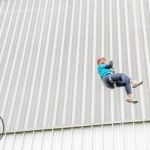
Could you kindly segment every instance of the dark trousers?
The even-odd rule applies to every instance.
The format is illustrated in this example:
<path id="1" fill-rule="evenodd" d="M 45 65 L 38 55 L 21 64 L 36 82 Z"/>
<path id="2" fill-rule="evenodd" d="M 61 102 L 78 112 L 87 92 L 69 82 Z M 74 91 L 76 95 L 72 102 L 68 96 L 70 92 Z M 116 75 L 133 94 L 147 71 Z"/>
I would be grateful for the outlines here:
<path id="1" fill-rule="evenodd" d="M 112 74 L 108 74 L 103 77 L 103 81 L 105 85 L 109 88 L 113 89 L 115 86 L 116 85 L 118 87 L 123 87 L 124 85 L 127 94 L 132 94 L 130 82 L 131 78 L 126 75 L 127 74 L 121 73 L 114 73 Z"/>

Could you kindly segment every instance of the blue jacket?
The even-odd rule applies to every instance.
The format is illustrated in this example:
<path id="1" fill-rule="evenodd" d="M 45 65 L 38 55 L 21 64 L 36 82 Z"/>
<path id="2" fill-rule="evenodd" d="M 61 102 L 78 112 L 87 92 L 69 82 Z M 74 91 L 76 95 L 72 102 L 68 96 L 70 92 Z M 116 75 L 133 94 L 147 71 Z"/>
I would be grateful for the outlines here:
<path id="1" fill-rule="evenodd" d="M 97 68 L 98 73 L 100 76 L 102 80 L 103 78 L 106 74 L 112 73 L 113 72 L 109 69 L 113 67 L 113 63 L 114 62 L 110 61 L 109 64 L 99 64 Z"/>

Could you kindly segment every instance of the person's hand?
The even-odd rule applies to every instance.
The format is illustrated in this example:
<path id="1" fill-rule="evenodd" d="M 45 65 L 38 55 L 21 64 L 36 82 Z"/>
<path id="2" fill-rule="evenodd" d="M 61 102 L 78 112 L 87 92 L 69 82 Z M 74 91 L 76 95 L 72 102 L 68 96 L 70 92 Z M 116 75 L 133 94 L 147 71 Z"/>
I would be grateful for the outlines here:
<path id="1" fill-rule="evenodd" d="M 113 67 L 112 66 L 111 70 L 114 74 L 115 72 L 115 68 Z"/>

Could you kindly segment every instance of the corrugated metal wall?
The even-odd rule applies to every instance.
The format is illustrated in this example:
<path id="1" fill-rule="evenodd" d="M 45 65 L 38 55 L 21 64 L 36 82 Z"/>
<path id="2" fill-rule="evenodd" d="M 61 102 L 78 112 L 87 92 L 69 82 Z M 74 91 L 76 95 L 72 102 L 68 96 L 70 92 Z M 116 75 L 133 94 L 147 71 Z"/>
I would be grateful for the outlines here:
<path id="1" fill-rule="evenodd" d="M 150 76 L 149 65 L 150 55 L 149 53 L 150 43 L 148 39 L 150 39 L 150 2 L 147 0 L 1 0 L 0 3 L 0 114 L 4 119 L 7 131 L 27 129 L 88 124 L 129 120 L 141 120 L 150 118 L 150 109 L 149 111 L 150 101 L 149 99 L 150 95 Z M 128 74 L 135 79 L 143 79 L 145 84 L 134 91 L 134 95 L 139 101 L 137 105 L 130 104 L 125 101 L 126 97 L 125 93 L 123 89 L 116 89 L 112 91 L 104 87 L 97 73 L 96 58 L 102 55 L 113 58 L 115 67 L 117 72 L 123 72 Z"/>
<path id="2" fill-rule="evenodd" d="M 5 135 L 3 139 L 0 142 L 0 150 L 48 150 L 46 149 L 53 150 L 101 150 L 99 149 L 106 150 L 140 150 L 149 150 L 150 148 L 150 141 L 149 143 L 150 135 L 150 123 L 137 123 L 135 124 L 130 124 L 122 125 L 124 124 L 112 125 L 105 126 L 89 127 L 80 128 L 64 129 L 60 130 L 44 131 L 35 132 L 19 133 L 9 134 Z"/>

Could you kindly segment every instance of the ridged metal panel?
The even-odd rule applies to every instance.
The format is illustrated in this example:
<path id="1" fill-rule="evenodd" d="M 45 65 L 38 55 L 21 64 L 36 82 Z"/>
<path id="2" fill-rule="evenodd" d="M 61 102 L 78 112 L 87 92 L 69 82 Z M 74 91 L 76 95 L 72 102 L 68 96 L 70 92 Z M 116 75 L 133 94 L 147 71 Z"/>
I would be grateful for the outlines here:
<path id="1" fill-rule="evenodd" d="M 97 150 L 101 149 L 106 150 L 129 150 L 127 149 L 134 150 L 146 150 L 150 149 L 150 144 L 149 140 L 150 132 L 150 124 L 148 123 L 131 123 L 129 124 L 121 124 L 111 125 L 113 124 L 108 125 L 96 126 L 88 127 L 76 128 L 66 129 L 43 131 L 37 131 L 18 133 L 6 134 L 0 142 L 0 150 L 14 150 L 12 149 L 19 150 L 30 150 L 34 149 L 39 150 L 48 150 L 46 149 L 55 150 Z"/>
<path id="2" fill-rule="evenodd" d="M 146 0 L 74 0 L 6 0 L 0 1 L 0 114 L 4 119 L 6 126 L 6 131 L 66 126 L 85 124 L 91 124 L 109 122 L 139 120 L 145 120 L 150 119 L 150 112 L 149 108 L 150 104 L 149 98 L 150 82 L 150 73 L 149 69 L 150 61 L 150 56 L 149 52 L 150 44 L 149 40 L 150 36 L 150 2 Z M 113 59 L 116 72 L 123 72 L 136 79 L 144 79 L 144 84 L 132 92 L 139 101 L 136 105 L 130 104 L 126 102 L 126 95 L 124 89 L 119 88 L 112 90 L 105 88 L 102 83 L 100 78 L 97 73 L 96 58 L 102 55 Z"/>

